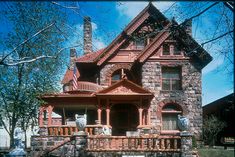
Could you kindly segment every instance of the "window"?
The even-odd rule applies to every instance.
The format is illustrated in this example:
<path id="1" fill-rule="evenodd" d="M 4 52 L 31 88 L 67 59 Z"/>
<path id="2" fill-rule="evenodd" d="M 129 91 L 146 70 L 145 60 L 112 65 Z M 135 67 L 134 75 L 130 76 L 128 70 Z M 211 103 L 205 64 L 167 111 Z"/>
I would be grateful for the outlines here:
<path id="1" fill-rule="evenodd" d="M 162 90 L 181 90 L 181 71 L 179 67 L 163 67 L 162 70 Z"/>
<path id="2" fill-rule="evenodd" d="M 163 55 L 170 55 L 170 46 L 167 44 L 163 44 L 162 56 Z"/>
<path id="3" fill-rule="evenodd" d="M 174 50 L 173 54 L 176 55 L 181 55 L 181 53 L 180 49 L 178 49 L 177 45 L 174 45 Z"/>
<path id="4" fill-rule="evenodd" d="M 178 117 L 179 113 L 180 115 L 182 114 L 182 110 L 178 108 L 175 104 L 167 104 L 163 107 L 162 112 L 162 124 L 163 128 L 161 129 L 166 130 L 178 130 L 178 124 L 177 126 Z"/>
<path id="5" fill-rule="evenodd" d="M 120 80 L 121 78 L 121 72 L 122 71 L 119 70 L 115 71 L 112 75 L 111 85 L 112 84 L 113 84 Z"/>
<path id="6" fill-rule="evenodd" d="M 120 69 L 116 71 L 112 74 L 111 79 L 111 84 L 113 84 L 125 77 L 129 80 L 133 80 L 132 77 L 133 79 L 132 75 L 129 70 L 125 69 Z"/>
<path id="7" fill-rule="evenodd" d="M 145 39 L 139 39 L 135 40 L 135 45 L 137 50 L 140 50 L 144 49 L 145 45 L 146 47 L 146 43 Z"/>

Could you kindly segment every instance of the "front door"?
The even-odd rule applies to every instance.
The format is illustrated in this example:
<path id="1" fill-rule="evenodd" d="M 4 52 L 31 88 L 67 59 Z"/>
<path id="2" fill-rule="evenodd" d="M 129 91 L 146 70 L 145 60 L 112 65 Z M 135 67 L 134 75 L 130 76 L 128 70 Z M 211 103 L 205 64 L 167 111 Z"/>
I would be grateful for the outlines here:
<path id="1" fill-rule="evenodd" d="M 138 111 L 136 106 L 131 104 L 115 104 L 111 109 L 110 120 L 112 121 L 110 121 L 112 128 L 112 135 L 115 136 L 124 136 L 126 135 L 126 131 L 136 131 L 139 123 L 138 122 Z"/>

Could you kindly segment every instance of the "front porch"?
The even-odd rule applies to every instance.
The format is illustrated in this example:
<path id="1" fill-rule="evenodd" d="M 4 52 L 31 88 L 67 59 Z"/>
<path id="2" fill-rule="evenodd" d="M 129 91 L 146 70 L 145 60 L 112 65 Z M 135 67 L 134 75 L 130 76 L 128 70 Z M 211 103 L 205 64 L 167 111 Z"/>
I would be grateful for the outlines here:
<path id="1" fill-rule="evenodd" d="M 52 126 L 48 127 L 44 127 L 40 128 L 40 134 L 38 135 L 32 136 L 31 144 L 32 156 L 51 156 L 49 155 L 58 156 L 66 156 L 66 154 L 70 153 L 70 156 L 77 156 L 74 150 L 76 147 L 80 147 L 78 143 L 84 139 L 87 141 L 84 148 L 84 151 L 95 156 L 102 154 L 105 156 L 108 154 L 112 154 L 111 156 L 119 154 L 118 156 L 122 156 L 126 154 L 138 155 L 149 156 L 148 154 L 167 154 L 164 156 L 173 156 L 184 157 L 188 152 L 190 155 L 192 140 L 192 135 L 190 134 L 169 135 L 153 134 L 141 134 L 138 136 L 121 136 L 101 135 L 97 135 L 93 134 L 101 127 L 99 126 L 87 126 L 86 129 L 87 134 L 83 137 L 79 136 L 74 132 L 79 131 L 74 127 L 70 126 L 57 128 Z"/>

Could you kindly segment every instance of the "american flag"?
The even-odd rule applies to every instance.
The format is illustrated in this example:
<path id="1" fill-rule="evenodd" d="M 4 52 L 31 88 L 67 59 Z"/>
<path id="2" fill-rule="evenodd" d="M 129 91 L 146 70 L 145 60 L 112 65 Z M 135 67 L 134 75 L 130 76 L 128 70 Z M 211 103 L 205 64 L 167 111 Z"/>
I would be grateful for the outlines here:
<path id="1" fill-rule="evenodd" d="M 77 88 L 77 81 L 76 70 L 76 66 L 74 66 L 73 73 L 73 90 L 76 90 Z"/>

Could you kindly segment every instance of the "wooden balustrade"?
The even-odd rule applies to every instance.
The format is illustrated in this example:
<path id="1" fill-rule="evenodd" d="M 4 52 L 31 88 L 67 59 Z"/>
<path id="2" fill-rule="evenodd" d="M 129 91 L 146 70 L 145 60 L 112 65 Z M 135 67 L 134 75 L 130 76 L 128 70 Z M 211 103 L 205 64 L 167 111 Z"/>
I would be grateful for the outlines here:
<path id="1" fill-rule="evenodd" d="M 84 91 L 95 91 L 100 90 L 103 88 L 99 85 L 91 82 L 79 81 L 78 83 L 77 90 Z"/>
<path id="2" fill-rule="evenodd" d="M 116 136 L 89 136 L 88 139 L 88 145 L 87 150 L 90 151 L 121 151 L 119 150 L 126 151 L 158 151 L 175 152 L 179 152 L 180 150 L 180 137 L 178 136 L 165 136 L 153 137 L 149 136 L 143 137 L 136 137 Z"/>
<path id="3" fill-rule="evenodd" d="M 72 133 L 75 133 L 79 131 L 77 127 L 75 126 L 63 125 L 61 126 L 48 126 L 48 135 L 51 136 L 69 136 L 74 134 Z M 94 131 L 96 127 L 100 127 L 102 126 L 92 125 L 87 125 L 85 129 L 85 132 L 87 132 L 89 136 L 90 135 L 94 135 Z"/>

